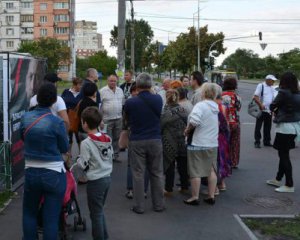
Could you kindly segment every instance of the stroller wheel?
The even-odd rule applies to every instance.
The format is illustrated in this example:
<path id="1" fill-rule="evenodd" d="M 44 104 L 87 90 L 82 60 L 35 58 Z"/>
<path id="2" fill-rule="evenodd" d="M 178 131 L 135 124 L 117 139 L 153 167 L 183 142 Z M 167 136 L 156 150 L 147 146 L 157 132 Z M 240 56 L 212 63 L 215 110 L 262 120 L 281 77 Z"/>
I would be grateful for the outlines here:
<path id="1" fill-rule="evenodd" d="M 86 220 L 83 216 L 82 221 L 83 231 L 86 231 Z"/>
<path id="2" fill-rule="evenodd" d="M 74 231 L 77 231 L 78 220 L 77 216 L 74 216 L 74 226 L 73 224 Z"/>

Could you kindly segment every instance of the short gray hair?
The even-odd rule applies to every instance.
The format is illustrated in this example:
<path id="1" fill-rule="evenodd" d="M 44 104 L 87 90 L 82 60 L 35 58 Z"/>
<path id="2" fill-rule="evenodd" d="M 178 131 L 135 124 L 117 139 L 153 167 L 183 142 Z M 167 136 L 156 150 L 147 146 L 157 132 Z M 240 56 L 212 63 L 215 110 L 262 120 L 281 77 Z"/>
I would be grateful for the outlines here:
<path id="1" fill-rule="evenodd" d="M 216 100 L 217 96 L 222 93 L 220 86 L 214 83 L 204 83 L 201 87 L 201 96 L 203 100 L 205 99 Z"/>
<path id="2" fill-rule="evenodd" d="M 90 68 L 88 69 L 87 69 L 86 73 L 86 77 L 90 77 L 94 74 L 96 74 L 97 76 L 98 72 L 95 68 Z"/>
<path id="3" fill-rule="evenodd" d="M 136 80 L 136 84 L 137 88 L 146 89 L 151 89 L 152 85 L 152 78 L 149 74 L 145 73 L 142 73 L 138 75 Z"/>

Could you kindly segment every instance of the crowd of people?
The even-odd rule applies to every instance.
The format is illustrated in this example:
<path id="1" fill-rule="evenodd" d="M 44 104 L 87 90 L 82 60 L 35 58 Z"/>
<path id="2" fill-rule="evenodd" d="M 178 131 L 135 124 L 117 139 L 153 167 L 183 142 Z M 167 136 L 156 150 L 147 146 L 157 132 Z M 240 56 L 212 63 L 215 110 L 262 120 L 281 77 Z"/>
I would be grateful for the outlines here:
<path id="1" fill-rule="evenodd" d="M 229 77 L 224 80 L 223 89 L 218 84 L 205 82 L 202 72 L 195 71 L 191 75 L 191 79 L 185 75 L 178 80 L 164 79 L 161 89 L 154 85 L 152 77 L 146 73 L 139 74 L 135 80 L 131 71 L 125 72 L 125 82 L 118 88 L 118 77 L 113 74 L 108 76 L 107 85 L 99 90 L 96 84 L 97 78 L 97 69 L 87 69 L 86 79 L 74 78 L 72 88 L 64 90 L 61 97 L 57 96 L 56 84 L 59 79 L 56 74 L 47 74 L 45 78 L 48 82 L 41 86 L 36 96 L 31 99 L 31 110 L 24 115 L 21 126 L 22 134 L 25 144 L 25 178 L 23 212 L 23 228 L 24 240 L 36 239 L 37 219 L 41 196 L 43 196 L 43 217 L 44 239 L 54 239 L 58 231 L 58 221 L 66 184 L 65 172 L 67 167 L 64 162 L 69 156 L 74 136 L 80 148 L 80 155 L 76 158 L 77 165 L 82 171 L 78 181 L 86 184 L 88 204 L 92 226 L 92 235 L 94 240 L 109 239 L 103 210 L 109 189 L 113 163 L 120 163 L 119 152 L 126 150 L 118 148 L 120 139 L 128 137 L 126 147 L 128 151 L 127 183 L 125 196 L 133 201 L 132 212 L 139 214 L 145 213 L 145 205 L 149 183 L 153 210 L 160 213 L 166 209 L 164 198 L 173 196 L 175 184 L 175 168 L 179 175 L 179 192 L 192 195 L 182 202 L 187 205 L 199 205 L 200 186 L 208 186 L 202 192 L 208 196 L 203 199 L 206 204 L 214 205 L 216 201 L 215 195 L 227 190 L 226 180 L 239 165 L 240 155 L 240 122 L 241 98 L 237 92 L 237 79 Z M 266 82 L 257 87 L 254 97 L 263 112 L 262 118 L 257 120 L 255 131 L 255 147 L 260 147 L 260 130 L 262 123 L 269 124 L 269 114 L 275 114 L 276 132 L 274 148 L 278 150 L 280 160 L 278 172 L 275 179 L 268 180 L 267 184 L 277 186 L 278 192 L 293 192 L 292 168 L 289 156 L 289 150 L 295 147 L 295 139 L 300 138 L 300 98 L 298 82 L 294 74 L 286 73 L 281 78 L 277 98 L 268 96 L 273 92 L 268 88 L 275 80 L 272 75 L 267 76 Z M 264 145 L 271 146 L 268 124 L 264 132 Z M 282 186 L 280 182 L 285 175 L 287 183 Z M 75 120 L 78 125 L 77 130 L 68 126 L 74 126 Z M 77 118 L 70 114 L 75 109 Z M 128 133 L 121 136 L 124 131 Z"/>

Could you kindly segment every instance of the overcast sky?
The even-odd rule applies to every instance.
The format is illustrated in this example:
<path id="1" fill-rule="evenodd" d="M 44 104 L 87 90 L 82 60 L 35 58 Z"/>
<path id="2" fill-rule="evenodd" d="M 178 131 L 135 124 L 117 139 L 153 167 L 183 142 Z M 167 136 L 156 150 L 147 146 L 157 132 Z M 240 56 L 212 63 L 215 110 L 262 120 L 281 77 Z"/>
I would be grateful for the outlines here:
<path id="1" fill-rule="evenodd" d="M 223 31 L 226 38 L 234 37 L 249 36 L 256 34 L 260 31 L 263 32 L 263 42 L 268 44 L 264 52 L 260 46 L 260 42 L 257 37 L 232 41 L 225 41 L 224 44 L 227 49 L 226 53 L 217 58 L 217 63 L 221 64 L 224 58 L 234 52 L 238 48 L 244 48 L 251 49 L 262 57 L 271 54 L 275 56 L 276 54 L 288 51 L 296 47 L 300 49 L 300 0 L 204 0 L 200 2 L 200 27 L 208 25 L 209 32 L 215 33 Z M 134 1 L 135 18 L 138 19 L 142 18 L 149 22 L 154 32 L 154 39 L 167 44 L 168 41 L 175 40 L 179 32 L 186 32 L 188 27 L 193 26 L 193 15 L 195 18 L 194 23 L 197 24 L 197 16 L 198 0 L 165 0 L 165 1 L 153 0 L 139 1 Z M 76 0 L 76 20 L 82 20 L 97 21 L 98 27 L 98 32 L 102 33 L 104 46 L 110 55 L 116 56 L 116 48 L 110 48 L 110 31 L 118 22 L 118 0 Z M 127 18 L 130 18 L 130 4 L 127 0 Z"/>

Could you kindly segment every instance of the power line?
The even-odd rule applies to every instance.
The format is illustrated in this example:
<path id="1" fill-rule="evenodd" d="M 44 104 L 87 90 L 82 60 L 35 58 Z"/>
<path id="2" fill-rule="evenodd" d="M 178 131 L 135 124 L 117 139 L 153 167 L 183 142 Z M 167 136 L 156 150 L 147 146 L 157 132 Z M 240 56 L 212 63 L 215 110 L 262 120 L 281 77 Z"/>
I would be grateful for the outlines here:
<path id="1" fill-rule="evenodd" d="M 270 44 L 272 45 L 279 44 L 277 45 L 282 44 L 286 44 L 291 45 L 296 44 L 294 45 L 300 44 L 300 42 L 265 42 L 269 45 Z M 256 44 L 260 44 L 260 42 L 247 41 L 235 40 L 228 40 L 226 41 L 237 42 L 245 43 Z"/>

